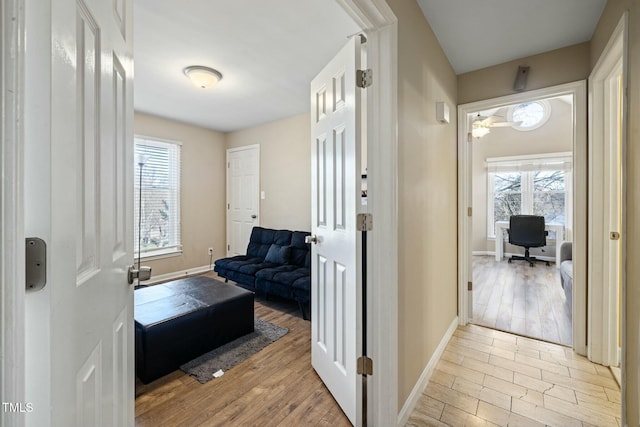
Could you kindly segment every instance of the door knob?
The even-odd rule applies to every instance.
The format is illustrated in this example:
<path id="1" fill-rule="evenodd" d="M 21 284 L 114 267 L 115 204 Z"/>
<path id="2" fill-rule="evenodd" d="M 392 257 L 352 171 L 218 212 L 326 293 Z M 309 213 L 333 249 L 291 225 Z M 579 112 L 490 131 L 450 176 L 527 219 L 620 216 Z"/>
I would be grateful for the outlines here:
<path id="1" fill-rule="evenodd" d="M 136 278 L 140 281 L 145 281 L 151 279 L 151 267 L 145 266 L 140 267 L 139 270 L 135 269 L 133 265 L 128 267 L 127 277 L 129 285 L 133 283 Z"/>
<path id="2" fill-rule="evenodd" d="M 312 243 L 317 244 L 318 242 L 318 237 L 315 235 L 309 235 L 305 237 L 305 243 L 309 244 Z"/>

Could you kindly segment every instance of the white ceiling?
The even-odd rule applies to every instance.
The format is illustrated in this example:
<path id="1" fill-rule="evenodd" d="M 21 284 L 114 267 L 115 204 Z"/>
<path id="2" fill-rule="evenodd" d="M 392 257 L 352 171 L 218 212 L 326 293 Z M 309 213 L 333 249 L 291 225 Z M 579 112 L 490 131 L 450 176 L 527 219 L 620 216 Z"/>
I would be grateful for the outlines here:
<path id="1" fill-rule="evenodd" d="M 246 128 L 309 111 L 309 82 L 346 42 L 348 36 L 360 30 L 334 0 L 190 0 L 135 0 L 134 4 L 135 110 L 225 132 Z M 418 0 L 456 72 L 461 73 L 589 40 L 606 0 Z M 183 69 L 191 65 L 203 65 L 217 69 L 224 75 L 223 79 L 214 89 L 202 90 L 192 85 L 183 74 Z"/>
<path id="2" fill-rule="evenodd" d="M 429 22 L 455 71 L 459 74 L 590 40 L 607 0 L 417 0 Z"/>
<path id="3" fill-rule="evenodd" d="M 164 0 L 135 0 L 134 5 L 134 49 L 135 67 L 134 100 L 135 110 L 221 131 L 231 131 L 248 127 L 309 111 L 309 82 L 347 41 L 347 36 L 360 30 L 334 0 L 192 0 L 186 1 Z M 223 75 L 223 79 L 216 87 L 206 90 L 197 88 L 183 75 L 183 69 L 191 65 L 203 65 L 218 69 Z"/>

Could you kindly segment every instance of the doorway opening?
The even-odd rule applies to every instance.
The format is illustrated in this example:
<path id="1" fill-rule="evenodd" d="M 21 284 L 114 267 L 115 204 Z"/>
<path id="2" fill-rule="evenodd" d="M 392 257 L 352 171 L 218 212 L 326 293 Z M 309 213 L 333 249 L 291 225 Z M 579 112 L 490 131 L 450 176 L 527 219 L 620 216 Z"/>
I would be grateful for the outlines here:
<path id="1" fill-rule="evenodd" d="M 573 229 L 572 219 L 573 203 L 572 185 L 573 179 L 573 98 L 569 94 L 496 107 L 472 113 L 472 143 L 471 157 L 473 206 L 472 227 L 472 274 L 473 292 L 472 323 L 541 340 L 572 346 L 572 268 L 569 254 Z M 510 231 L 510 219 L 522 215 L 535 215 L 533 224 L 526 217 L 522 225 L 513 223 Z M 527 253 L 530 259 L 521 259 Z M 563 257 L 560 248 L 565 248 Z"/>
<path id="2" fill-rule="evenodd" d="M 586 354 L 586 183 L 586 82 L 578 82 L 459 106 L 459 150 L 462 160 L 459 172 L 459 261 L 459 316 L 462 324 L 472 323 L 573 347 L 579 354 Z M 542 243 L 530 244 L 513 239 L 509 244 L 510 218 L 519 215 L 531 215 L 544 218 Z M 511 259 L 514 255 L 522 256 L 525 250 L 538 261 Z M 562 247 L 569 247 L 574 256 L 561 256 Z M 560 267 L 565 260 L 566 277 L 562 278 Z"/>

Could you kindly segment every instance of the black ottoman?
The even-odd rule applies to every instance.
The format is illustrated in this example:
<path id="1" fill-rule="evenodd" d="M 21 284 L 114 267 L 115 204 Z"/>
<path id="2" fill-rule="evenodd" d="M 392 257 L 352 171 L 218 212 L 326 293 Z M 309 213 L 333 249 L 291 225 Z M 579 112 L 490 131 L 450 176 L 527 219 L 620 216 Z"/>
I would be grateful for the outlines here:
<path id="1" fill-rule="evenodd" d="M 178 369 L 180 365 L 237 338 L 252 332 L 254 328 L 254 293 L 245 289 L 206 277 L 192 277 L 134 290 L 136 375 L 145 384 Z"/>

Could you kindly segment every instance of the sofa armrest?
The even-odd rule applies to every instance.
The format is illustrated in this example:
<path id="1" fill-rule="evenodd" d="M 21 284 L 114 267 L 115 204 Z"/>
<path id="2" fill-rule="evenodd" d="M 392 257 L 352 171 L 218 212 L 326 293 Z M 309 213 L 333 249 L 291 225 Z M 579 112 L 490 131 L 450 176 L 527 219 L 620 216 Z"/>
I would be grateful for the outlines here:
<path id="1" fill-rule="evenodd" d="M 560 262 L 562 262 L 566 260 L 572 260 L 572 242 L 562 242 L 560 249 Z"/>

